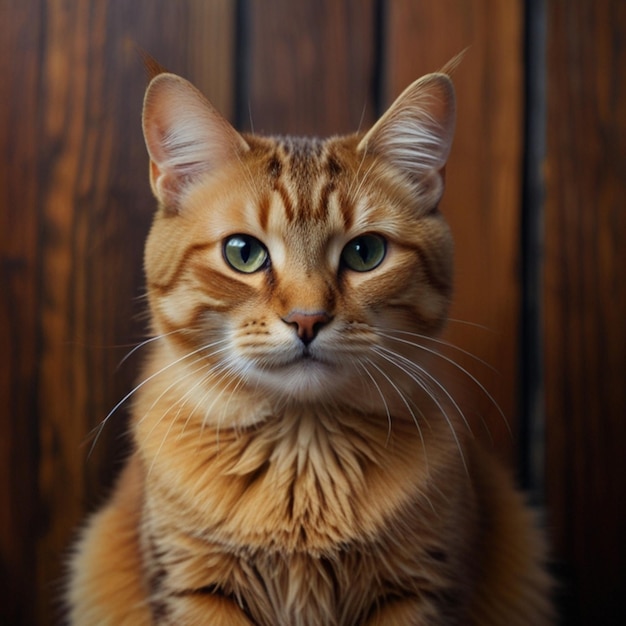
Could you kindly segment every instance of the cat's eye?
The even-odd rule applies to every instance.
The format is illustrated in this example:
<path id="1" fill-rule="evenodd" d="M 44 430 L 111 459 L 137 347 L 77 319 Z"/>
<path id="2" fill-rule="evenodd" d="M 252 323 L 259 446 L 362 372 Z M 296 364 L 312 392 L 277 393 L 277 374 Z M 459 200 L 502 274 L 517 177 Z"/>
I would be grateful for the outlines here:
<path id="1" fill-rule="evenodd" d="M 231 236 L 224 241 L 224 256 L 229 265 L 234 269 L 240 272 L 247 273 L 253 273 L 265 267 L 268 261 L 269 257 L 268 251 L 262 243 L 252 236 L 241 234 Z"/>
<path id="2" fill-rule="evenodd" d="M 382 236 L 375 234 L 364 234 L 350 241 L 344 248 L 341 255 L 342 262 L 345 266 L 354 271 L 361 272 L 371 271 L 380 265 L 386 254 L 386 244 L 385 240 Z"/>

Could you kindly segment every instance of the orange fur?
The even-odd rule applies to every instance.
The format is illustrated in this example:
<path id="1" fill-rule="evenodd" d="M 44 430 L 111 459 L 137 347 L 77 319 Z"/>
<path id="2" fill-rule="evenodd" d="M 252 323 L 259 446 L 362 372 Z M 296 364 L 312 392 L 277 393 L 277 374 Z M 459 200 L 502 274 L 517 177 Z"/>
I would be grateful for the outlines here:
<path id="1" fill-rule="evenodd" d="M 320 140 L 239 136 L 186 80 L 159 73 L 147 90 L 143 128 L 151 159 L 150 179 L 160 206 L 147 243 L 145 262 L 154 338 L 134 399 L 133 420 L 134 451 L 109 503 L 89 520 L 72 558 L 68 600 L 73 624 L 374 625 L 540 625 L 552 622 L 543 541 L 529 512 L 504 471 L 463 434 L 462 416 L 441 383 L 428 372 L 434 337 L 445 321 L 451 291 L 452 244 L 448 229 L 437 208 L 454 127 L 454 93 L 446 75 L 433 73 L 410 86 L 368 134 Z"/>

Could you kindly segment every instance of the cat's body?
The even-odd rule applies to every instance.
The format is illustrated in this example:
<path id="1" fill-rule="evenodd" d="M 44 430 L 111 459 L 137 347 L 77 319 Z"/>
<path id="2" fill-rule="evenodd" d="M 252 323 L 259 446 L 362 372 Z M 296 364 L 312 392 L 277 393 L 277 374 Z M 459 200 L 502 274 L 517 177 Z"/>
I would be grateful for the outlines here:
<path id="1" fill-rule="evenodd" d="M 146 247 L 146 271 L 155 339 L 133 404 L 134 451 L 108 504 L 90 520 L 73 556 L 69 601 L 74 624 L 256 624 L 260 626 L 369 625 L 535 625 L 551 623 L 543 545 L 532 518 L 504 472 L 464 436 L 459 413 L 427 369 L 428 341 L 444 324 L 451 288 L 451 239 L 438 207 L 454 121 L 454 97 L 449 79 L 442 74 L 428 75 L 410 87 L 368 134 L 326 140 L 240 136 L 184 80 L 164 73 L 153 80 L 146 97 L 143 124 L 151 160 L 151 182 L 161 204 Z"/>

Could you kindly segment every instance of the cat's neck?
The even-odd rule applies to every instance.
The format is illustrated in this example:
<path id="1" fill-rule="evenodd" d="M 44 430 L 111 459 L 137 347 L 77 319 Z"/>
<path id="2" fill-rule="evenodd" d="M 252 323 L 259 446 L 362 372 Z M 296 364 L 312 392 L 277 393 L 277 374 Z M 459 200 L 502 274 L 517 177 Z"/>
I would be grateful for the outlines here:
<path id="1" fill-rule="evenodd" d="M 384 417 L 353 412 L 321 411 L 319 407 L 292 404 L 248 427 L 208 426 L 199 429 L 187 423 L 184 415 L 160 417 L 135 423 L 135 437 L 146 472 L 147 490 L 157 507 L 160 498 L 175 499 L 181 533 L 189 519 L 206 528 L 207 538 L 228 544 L 233 542 L 253 546 L 257 540 L 267 542 L 269 537 L 291 550 L 324 551 L 328 546 L 355 539 L 362 524 L 375 528 L 382 527 L 389 512 L 384 507 L 368 510 L 368 503 L 374 491 L 384 493 L 394 509 L 409 499 L 422 498 L 426 509 L 435 496 L 429 492 L 433 476 L 445 468 L 462 471 L 457 450 L 452 448 L 436 424 L 421 431 L 416 424 L 399 420 L 388 423 Z"/>

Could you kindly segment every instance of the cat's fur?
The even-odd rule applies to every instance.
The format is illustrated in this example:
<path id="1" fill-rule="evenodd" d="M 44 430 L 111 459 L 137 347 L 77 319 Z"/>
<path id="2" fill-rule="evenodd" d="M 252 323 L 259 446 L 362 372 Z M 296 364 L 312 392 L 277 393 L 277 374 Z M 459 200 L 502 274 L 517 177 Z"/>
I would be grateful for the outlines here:
<path id="1" fill-rule="evenodd" d="M 233 626 L 412 625 L 539 626 L 551 622 L 543 542 L 529 513 L 505 472 L 465 436 L 459 413 L 440 384 L 428 372 L 429 343 L 445 322 L 452 281 L 452 242 L 438 205 L 454 127 L 454 93 L 450 79 L 443 73 L 427 75 L 410 86 L 367 134 L 321 140 L 240 135 L 184 79 L 165 73 L 153 78 L 144 101 L 144 131 L 151 160 L 150 179 L 160 205 L 146 246 L 145 263 L 154 338 L 134 399 L 132 428 L 135 448 L 109 502 L 89 520 L 72 557 L 68 600 L 73 625 L 205 624 Z M 235 234 L 254 236 L 270 255 L 256 271 L 246 274 L 230 266 L 225 244 Z M 358 237 L 373 233 L 385 239 L 383 262 L 356 272 L 343 250 Z"/>

